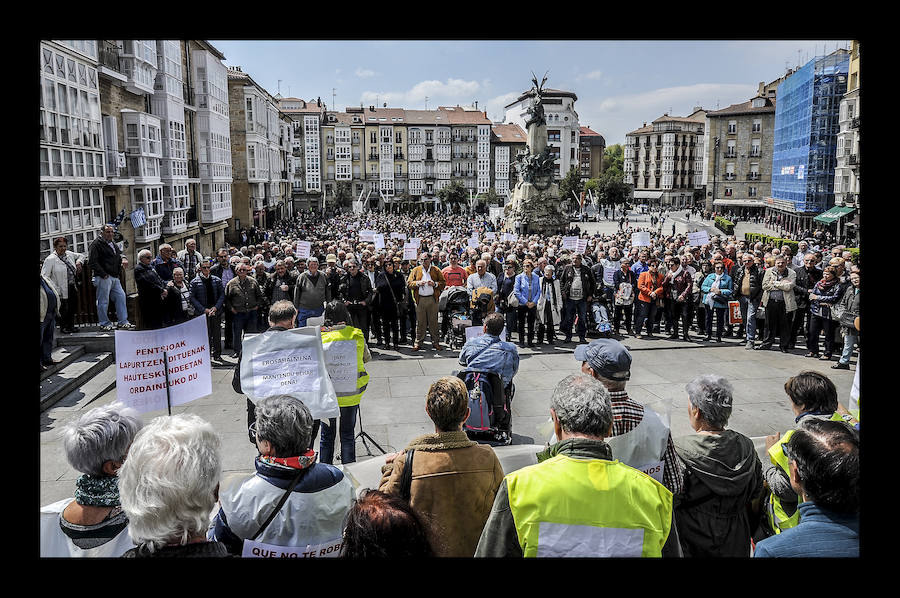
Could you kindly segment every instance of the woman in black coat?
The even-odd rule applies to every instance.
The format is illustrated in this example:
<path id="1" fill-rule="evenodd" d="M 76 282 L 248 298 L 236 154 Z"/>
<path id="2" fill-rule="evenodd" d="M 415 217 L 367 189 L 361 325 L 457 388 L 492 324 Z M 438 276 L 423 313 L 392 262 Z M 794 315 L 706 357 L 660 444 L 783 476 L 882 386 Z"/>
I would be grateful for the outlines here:
<path id="1" fill-rule="evenodd" d="M 386 261 L 383 269 L 375 278 L 377 298 L 375 308 L 379 312 L 382 329 L 382 336 L 386 345 L 391 338 L 394 350 L 399 350 L 399 328 L 400 304 L 405 300 L 406 281 L 403 275 L 396 271 L 396 264 L 392 261 Z"/>

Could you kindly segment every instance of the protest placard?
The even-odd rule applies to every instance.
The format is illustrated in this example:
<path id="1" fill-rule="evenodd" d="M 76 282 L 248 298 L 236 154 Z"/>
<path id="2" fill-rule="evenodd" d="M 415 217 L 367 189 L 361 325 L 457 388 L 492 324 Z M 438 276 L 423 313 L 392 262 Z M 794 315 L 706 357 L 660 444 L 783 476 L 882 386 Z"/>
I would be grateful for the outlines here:
<path id="1" fill-rule="evenodd" d="M 492 240 L 490 241 L 496 240 L 496 236 L 495 232 L 485 232 L 484 236 L 486 240 Z"/>
<path id="2" fill-rule="evenodd" d="M 567 249 L 574 251 L 576 249 L 578 238 L 577 236 L 564 236 L 562 239 L 562 248 Z"/>
<path id="3" fill-rule="evenodd" d="M 326 367 L 319 328 L 307 327 L 282 331 L 271 331 L 244 337 L 240 373 L 242 392 L 254 403 L 269 396 L 286 395 L 299 399 L 308 407 L 314 420 L 340 416 L 336 394 Z"/>
<path id="4" fill-rule="evenodd" d="M 606 285 L 612 286 L 614 283 L 614 276 L 618 268 L 612 267 L 603 266 L 603 280 Z"/>
<path id="5" fill-rule="evenodd" d="M 451 240 L 451 233 L 447 232 L 446 232 L 440 234 L 440 240 L 443 242 L 447 242 Z"/>
<path id="6" fill-rule="evenodd" d="M 414 262 L 418 256 L 417 251 L 417 247 L 408 243 L 405 243 L 403 249 L 403 260 L 410 260 Z"/>
<path id="7" fill-rule="evenodd" d="M 517 242 L 518 240 L 518 235 L 511 233 L 504 233 L 503 236 L 503 241 Z"/>
<path id="8" fill-rule="evenodd" d="M 310 256 L 311 247 L 311 243 L 307 241 L 297 241 L 295 252 L 296 258 L 301 259 L 308 259 Z"/>
<path id="9" fill-rule="evenodd" d="M 640 231 L 632 233 L 631 245 L 636 247 L 639 246 L 643 246 L 650 247 L 650 235 L 649 231 Z"/>
<path id="10" fill-rule="evenodd" d="M 383 234 L 374 234 L 374 244 L 376 249 L 379 250 L 384 249 L 385 245 L 385 240 Z"/>
<path id="11" fill-rule="evenodd" d="M 397 239 L 398 237 L 398 239 L 406 241 L 407 239 L 407 234 L 405 233 L 398 233 Z"/>
<path id="12" fill-rule="evenodd" d="M 588 239 L 578 239 L 576 244 L 575 253 L 578 254 L 585 254 L 587 250 L 588 244 Z"/>
<path id="13" fill-rule="evenodd" d="M 421 243 L 421 239 L 416 237 L 415 237 L 408 239 L 408 244 L 412 245 L 418 249 L 420 247 Z"/>
<path id="14" fill-rule="evenodd" d="M 374 242 L 375 231 L 371 230 L 359 230 L 359 240 L 362 242 Z"/>
<path id="15" fill-rule="evenodd" d="M 709 236 L 707 231 L 703 230 L 704 231 L 690 232 L 688 234 L 688 244 L 692 247 L 701 247 L 705 244 L 708 244 L 710 241 Z"/>
<path id="16" fill-rule="evenodd" d="M 142 413 L 166 408 L 170 405 L 181 405 L 212 393 L 211 370 L 206 318 L 202 315 L 181 324 L 156 330 L 136 331 L 115 331 L 116 377 L 116 392 L 118 400 Z"/>
<path id="17" fill-rule="evenodd" d="M 395 232 L 391 232 L 389 236 L 390 239 L 396 239 L 400 237 L 400 233 Z"/>
<path id="18" fill-rule="evenodd" d="M 483 326 L 470 326 L 465 328 L 466 341 L 484 334 Z M 507 330 L 505 326 L 499 335 L 500 341 L 505 341 L 506 339 Z"/>
<path id="19" fill-rule="evenodd" d="M 353 393 L 357 388 L 358 369 L 357 365 L 357 343 L 353 340 L 342 340 L 322 344 L 325 356 L 325 365 L 336 393 Z"/>
<path id="20" fill-rule="evenodd" d="M 469 248 L 478 249 L 479 245 L 479 241 L 477 238 L 471 237 L 467 240 L 467 245 Z"/>

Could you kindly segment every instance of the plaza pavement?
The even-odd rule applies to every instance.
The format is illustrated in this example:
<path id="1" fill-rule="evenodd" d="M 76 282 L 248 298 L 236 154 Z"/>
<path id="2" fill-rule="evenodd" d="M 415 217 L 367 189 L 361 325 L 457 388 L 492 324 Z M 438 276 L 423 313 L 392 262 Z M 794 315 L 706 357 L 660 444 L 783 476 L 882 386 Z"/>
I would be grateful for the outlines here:
<path id="1" fill-rule="evenodd" d="M 788 378 L 806 369 L 822 372 L 835 382 L 841 402 L 847 405 L 857 359 L 853 357 L 850 371 L 829 369 L 833 363 L 805 358 L 802 343 L 788 355 L 775 350 L 749 352 L 737 338 L 726 339 L 720 344 L 669 340 L 658 336 L 654 339 L 625 337 L 623 343 L 633 353 L 632 375 L 627 387 L 630 397 L 669 417 L 673 437 L 689 433 L 685 384 L 701 374 L 719 374 L 730 380 L 734 387 L 734 408 L 728 427 L 756 439 L 759 448 L 762 437 L 789 429 L 795 423 L 783 385 Z M 411 438 L 434 430 L 424 410 L 424 398 L 430 383 L 459 369 L 455 352 L 412 351 L 406 346 L 399 352 L 372 348 L 373 360 L 366 366 L 371 380 L 362 401 L 357 431 L 361 428 L 388 452 L 402 450 Z M 549 439 L 549 400 L 556 383 L 581 367 L 573 358 L 574 344 L 520 350 L 520 369 L 514 381 L 517 389 L 512 406 L 513 444 L 543 444 Z M 252 473 L 256 449 L 248 440 L 245 397 L 234 392 L 231 386 L 235 360 L 226 359 L 227 365 L 212 368 L 213 394 L 172 409 L 172 413 L 191 412 L 209 421 L 222 437 L 224 480 Z M 73 496 L 77 473 L 66 461 L 62 450 L 61 433 L 63 426 L 90 408 L 115 401 L 115 389 L 90 402 L 76 393 L 40 414 L 40 505 Z M 381 455 L 370 441 L 367 448 L 357 437 L 358 462 Z M 580 224 L 587 231 L 616 229 L 616 222 Z M 145 421 L 167 413 L 163 410 L 143 414 Z M 676 220 L 676 232 L 685 232 L 685 224 Z"/>

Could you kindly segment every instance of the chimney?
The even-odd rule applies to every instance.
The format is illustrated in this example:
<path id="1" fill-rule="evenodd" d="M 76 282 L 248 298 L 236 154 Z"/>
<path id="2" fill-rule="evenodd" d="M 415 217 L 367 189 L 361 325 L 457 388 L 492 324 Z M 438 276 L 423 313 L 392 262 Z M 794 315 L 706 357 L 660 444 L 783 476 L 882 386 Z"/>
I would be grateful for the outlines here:
<path id="1" fill-rule="evenodd" d="M 474 106 L 477 110 L 478 106 L 478 102 L 476 99 L 474 102 Z"/>
<path id="2" fill-rule="evenodd" d="M 370 105 L 369 108 L 370 112 L 374 112 L 375 111 L 375 107 L 374 105 Z"/>
<path id="3" fill-rule="evenodd" d="M 644 120 L 642 127 L 642 128 L 647 126 L 646 122 Z"/>

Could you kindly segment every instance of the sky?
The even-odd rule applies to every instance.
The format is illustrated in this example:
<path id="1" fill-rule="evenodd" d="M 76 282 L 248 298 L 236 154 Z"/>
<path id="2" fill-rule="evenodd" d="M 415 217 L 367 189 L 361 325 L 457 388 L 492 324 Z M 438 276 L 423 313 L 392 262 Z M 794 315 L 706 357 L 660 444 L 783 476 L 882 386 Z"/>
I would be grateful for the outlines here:
<path id="1" fill-rule="evenodd" d="M 506 106 L 531 87 L 532 74 L 548 77 L 546 88 L 575 92 L 579 122 L 604 136 L 607 146 L 624 142 L 626 134 L 663 115 L 688 116 L 696 105 L 711 111 L 747 101 L 756 94 L 759 83 L 775 81 L 788 70 L 841 47 L 849 49 L 849 40 L 583 40 L 548 40 L 526 41 L 504 40 L 446 40 L 430 41 L 396 40 L 231 40 L 208 40 L 225 55 L 226 66 L 238 66 L 271 94 L 310 100 L 320 97 L 330 109 L 374 105 L 419 110 L 448 106 L 477 104 L 493 122 L 503 121 Z"/>

